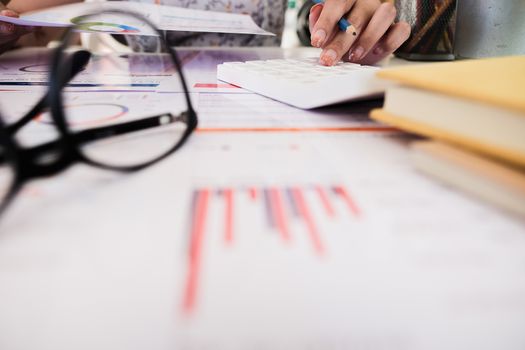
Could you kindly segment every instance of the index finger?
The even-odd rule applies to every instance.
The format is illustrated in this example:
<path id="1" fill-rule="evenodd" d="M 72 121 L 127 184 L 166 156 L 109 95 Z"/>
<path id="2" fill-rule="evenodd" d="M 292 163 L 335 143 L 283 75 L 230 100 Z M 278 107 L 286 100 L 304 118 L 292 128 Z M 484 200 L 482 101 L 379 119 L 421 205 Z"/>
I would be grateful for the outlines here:
<path id="1" fill-rule="evenodd" d="M 0 15 L 4 16 L 13 17 L 19 17 L 18 13 L 12 10 L 8 9 L 2 4 L 0 2 Z"/>
<path id="2" fill-rule="evenodd" d="M 322 47 L 326 42 L 327 38 L 331 37 L 334 30 L 336 30 L 338 21 L 350 10 L 356 1 L 357 0 L 326 0 L 319 18 L 315 24 L 312 32 L 311 45 L 317 47 Z"/>

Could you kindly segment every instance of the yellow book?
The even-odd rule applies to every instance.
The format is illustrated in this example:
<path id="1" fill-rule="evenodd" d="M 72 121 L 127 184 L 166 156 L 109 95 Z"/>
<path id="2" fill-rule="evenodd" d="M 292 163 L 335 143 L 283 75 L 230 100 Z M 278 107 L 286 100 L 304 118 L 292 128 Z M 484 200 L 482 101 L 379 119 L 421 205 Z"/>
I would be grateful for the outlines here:
<path id="1" fill-rule="evenodd" d="M 384 108 L 371 111 L 372 118 L 395 126 L 405 130 L 457 144 L 507 161 L 525 167 L 525 56 L 508 57 L 428 64 L 384 70 L 378 73 L 379 77 L 396 81 L 397 85 L 386 88 Z"/>
<path id="2" fill-rule="evenodd" d="M 433 141 L 414 142 L 411 146 L 411 158 L 416 168 L 422 172 L 431 176 L 450 186 L 460 189 L 476 197 L 521 216 L 525 216 L 525 171 L 481 156 L 449 145 Z"/>

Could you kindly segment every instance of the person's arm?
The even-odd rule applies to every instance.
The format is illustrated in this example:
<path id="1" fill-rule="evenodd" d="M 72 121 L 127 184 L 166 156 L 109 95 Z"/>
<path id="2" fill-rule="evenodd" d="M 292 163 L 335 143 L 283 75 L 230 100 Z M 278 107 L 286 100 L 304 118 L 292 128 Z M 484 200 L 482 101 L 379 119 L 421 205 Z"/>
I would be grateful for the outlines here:
<path id="1" fill-rule="evenodd" d="M 19 13 L 23 13 L 27 12 L 41 9 L 60 5 L 72 3 L 81 2 L 81 0 L 11 0 L 8 4 L 8 8 L 14 11 Z"/>
<path id="2" fill-rule="evenodd" d="M 310 13 L 311 45 L 323 49 L 320 58 L 321 63 L 328 66 L 335 65 L 340 59 L 360 63 L 373 64 L 395 51 L 402 43 L 408 39 L 410 32 L 410 26 L 405 22 L 394 22 L 396 15 L 396 10 L 391 2 L 382 3 L 378 0 L 325 0 L 324 4 L 317 4 L 312 7 Z M 353 27 L 351 31 L 343 32 L 338 29 L 337 23 L 342 18 L 347 19 Z"/>

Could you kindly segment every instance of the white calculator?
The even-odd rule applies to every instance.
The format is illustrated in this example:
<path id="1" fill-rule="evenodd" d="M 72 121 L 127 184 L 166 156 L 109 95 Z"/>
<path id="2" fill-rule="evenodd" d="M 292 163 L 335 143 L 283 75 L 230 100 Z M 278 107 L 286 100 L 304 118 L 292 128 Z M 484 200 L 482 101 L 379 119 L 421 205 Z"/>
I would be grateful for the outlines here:
<path id="1" fill-rule="evenodd" d="M 345 62 L 341 62 L 329 67 L 319 65 L 317 57 L 302 59 L 282 59 L 260 60 L 241 62 L 226 62 L 217 66 L 217 78 L 220 80 L 299 108 L 310 109 L 337 103 L 376 97 L 381 97 L 387 84 L 375 77 L 378 67 L 368 66 Z"/>

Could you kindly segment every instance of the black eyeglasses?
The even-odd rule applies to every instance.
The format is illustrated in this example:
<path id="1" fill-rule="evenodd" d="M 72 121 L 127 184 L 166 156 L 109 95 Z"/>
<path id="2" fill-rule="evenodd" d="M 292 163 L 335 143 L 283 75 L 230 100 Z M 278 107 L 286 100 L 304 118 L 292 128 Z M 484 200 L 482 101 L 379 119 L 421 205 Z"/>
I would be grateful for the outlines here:
<path id="1" fill-rule="evenodd" d="M 165 42 L 163 34 L 148 20 L 139 14 L 110 10 L 75 18 L 75 25 L 66 31 L 59 47 L 54 51 L 50 65 L 49 86 L 44 96 L 21 118 L 8 125 L 0 114 L 0 215 L 25 183 L 31 179 L 57 174 L 78 161 L 106 169 L 128 172 L 140 170 L 161 160 L 180 148 L 197 126 L 197 115 L 193 109 L 179 59 L 174 49 Z M 143 104 L 141 109 L 147 116 L 135 113 L 124 103 L 120 103 L 115 93 L 133 93 L 142 88 L 152 89 L 164 82 L 169 82 L 169 93 L 162 94 L 161 103 Z M 95 53 L 76 49 L 74 33 L 80 30 L 90 32 L 90 41 L 107 44 L 110 33 L 128 44 L 125 53 L 107 45 Z M 44 141 L 29 147 L 21 145 L 17 138 L 22 130 L 33 123 L 38 123 L 42 127 L 36 128 L 36 138 Z M 140 105 L 143 101 L 133 101 Z M 114 97 L 115 101 L 106 101 Z"/>

